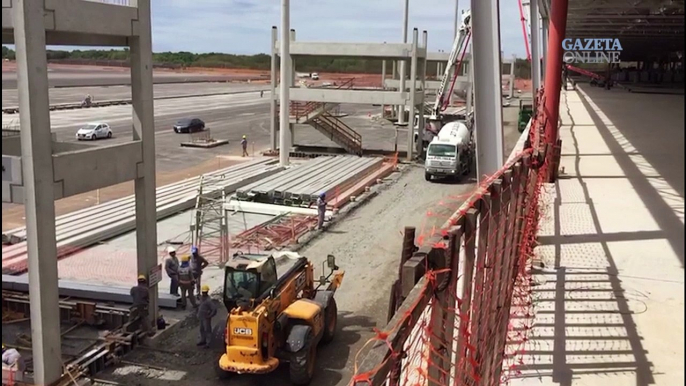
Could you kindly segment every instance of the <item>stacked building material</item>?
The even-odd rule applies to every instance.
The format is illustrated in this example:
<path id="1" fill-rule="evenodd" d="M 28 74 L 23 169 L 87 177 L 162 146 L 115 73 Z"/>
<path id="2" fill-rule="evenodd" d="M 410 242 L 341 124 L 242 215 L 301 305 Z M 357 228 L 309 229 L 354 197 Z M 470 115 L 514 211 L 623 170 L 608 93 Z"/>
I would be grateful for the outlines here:
<path id="1" fill-rule="evenodd" d="M 283 214 L 255 227 L 249 229 L 233 237 L 231 241 L 231 247 L 233 250 L 237 249 L 247 253 L 255 253 L 273 250 L 278 250 L 296 241 L 301 236 L 316 226 L 317 220 L 315 216 L 289 214 Z"/>
<path id="2" fill-rule="evenodd" d="M 122 234 L 135 229 L 135 195 L 126 197 L 60 216 L 56 220 L 56 235 L 59 259 L 80 249 Z M 262 159 L 256 161 L 243 163 L 207 174 L 212 177 L 209 191 L 219 196 L 222 191 L 229 193 L 241 187 L 283 170 L 273 159 Z M 158 220 L 193 207 L 196 201 L 199 185 L 200 177 L 195 177 L 158 188 L 156 199 Z M 27 268 L 27 246 L 26 241 L 2 247 L 2 261 L 3 273 L 14 274 L 24 272 Z M 16 238 L 25 240 L 26 232 L 25 227 L 7 232 Z"/>
<path id="3" fill-rule="evenodd" d="M 380 168 L 384 160 L 380 158 L 368 158 L 349 156 L 322 156 L 249 185 L 237 190 L 237 199 L 242 200 L 250 200 L 265 203 L 292 206 L 309 206 L 314 203 L 320 193 L 326 193 L 329 203 L 342 192 L 348 189 L 361 179 L 366 177 Z"/>

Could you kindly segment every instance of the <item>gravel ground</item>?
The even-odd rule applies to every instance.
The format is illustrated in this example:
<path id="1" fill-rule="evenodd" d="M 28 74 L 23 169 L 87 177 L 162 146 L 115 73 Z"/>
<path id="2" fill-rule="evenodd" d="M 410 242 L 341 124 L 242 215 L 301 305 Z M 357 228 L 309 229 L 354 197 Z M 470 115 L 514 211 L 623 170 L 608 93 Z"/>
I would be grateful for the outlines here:
<path id="1" fill-rule="evenodd" d="M 332 343 L 321 348 L 318 358 L 318 369 L 312 385 L 346 385 L 352 375 L 355 355 L 369 338 L 373 337 L 373 328 L 385 326 L 390 287 L 396 276 L 403 226 L 413 225 L 420 229 L 430 229 L 432 225 L 440 226 L 474 187 L 473 183 L 452 184 L 446 183 L 429 183 L 424 181 L 423 170 L 420 166 L 410 166 L 397 180 L 383 185 L 378 195 L 352 213 L 339 223 L 335 224 L 300 252 L 309 257 L 319 268 L 328 253 L 337 256 L 337 264 L 347 272 L 342 286 L 336 296 L 339 312 L 339 333 Z M 224 384 L 215 377 L 212 365 L 217 358 L 216 352 L 196 348 L 197 323 L 193 318 L 184 322 L 154 346 L 164 348 L 165 352 L 139 348 L 126 357 L 128 361 L 141 364 L 140 368 L 127 363 L 98 377 L 128 385 L 156 386 L 170 384 L 169 374 L 159 368 L 184 372 L 173 376 L 183 377 L 183 384 L 206 386 Z M 237 385 L 288 385 L 288 369 L 283 367 L 271 374 L 262 376 L 239 376 L 226 384 Z M 215 322 L 223 321 L 227 311 L 223 310 Z"/>

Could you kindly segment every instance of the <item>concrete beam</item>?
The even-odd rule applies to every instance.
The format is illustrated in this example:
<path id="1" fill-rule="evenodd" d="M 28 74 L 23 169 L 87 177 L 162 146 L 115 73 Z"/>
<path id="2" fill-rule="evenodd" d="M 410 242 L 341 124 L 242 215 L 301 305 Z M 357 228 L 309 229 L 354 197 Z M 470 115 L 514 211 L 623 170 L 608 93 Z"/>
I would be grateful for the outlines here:
<path id="1" fill-rule="evenodd" d="M 43 5 L 43 23 L 46 33 L 46 44 L 63 45 L 120 46 L 127 44 L 123 37 L 138 36 L 138 8 L 97 2 L 78 0 L 45 0 Z M 13 33 L 15 22 L 11 16 L 13 3 L 9 3 L 7 7 L 3 3 L 2 14 L 3 43 L 10 43 L 9 40 L 14 40 Z"/>
<path id="2" fill-rule="evenodd" d="M 469 78 L 466 76 L 461 76 L 456 79 L 455 89 L 460 90 L 465 90 L 468 86 L 469 82 Z M 437 90 L 440 86 L 441 81 L 430 81 L 426 80 L 424 86 L 426 90 Z M 395 79 L 386 79 L 384 83 L 384 87 L 399 89 L 399 80 Z M 421 90 L 421 85 L 419 82 L 416 89 Z M 406 91 L 410 89 L 407 87 Z"/>
<path id="3" fill-rule="evenodd" d="M 427 52 L 426 60 L 430 62 L 433 61 L 443 62 L 447 62 L 449 58 L 450 52 L 429 52 L 428 54 Z M 471 57 L 469 53 L 466 53 L 464 57 L 464 62 L 467 63 L 470 59 Z"/>
<path id="4" fill-rule="evenodd" d="M 410 59 L 412 55 L 412 44 L 388 43 L 334 43 L 312 42 L 292 42 L 289 49 L 291 56 L 318 56 L 341 57 L 358 57 L 388 59 Z M 417 58 L 426 58 L 426 49 L 422 47 L 417 47 Z M 277 40 L 275 48 L 277 55 L 280 55 L 280 44 Z"/>
<path id="5" fill-rule="evenodd" d="M 364 104 L 408 105 L 410 100 L 410 92 L 405 92 L 374 90 L 351 90 L 329 89 L 317 89 L 292 87 L 289 92 L 291 101 L 306 101 L 335 103 Z M 423 92 L 418 90 L 415 94 L 415 102 L 419 104 L 423 103 Z"/>
<path id="6" fill-rule="evenodd" d="M 62 192 L 57 195 L 63 198 L 132 180 L 142 176 L 142 172 L 137 170 L 143 160 L 141 140 L 133 142 L 84 150 L 71 151 L 53 155 L 54 182 L 61 182 Z"/>

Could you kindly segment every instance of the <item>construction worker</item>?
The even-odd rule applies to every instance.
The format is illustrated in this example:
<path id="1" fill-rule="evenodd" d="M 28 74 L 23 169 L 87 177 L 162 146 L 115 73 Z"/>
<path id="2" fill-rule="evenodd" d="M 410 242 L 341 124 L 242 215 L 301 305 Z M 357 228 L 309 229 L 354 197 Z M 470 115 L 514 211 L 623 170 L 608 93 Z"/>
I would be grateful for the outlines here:
<path id="1" fill-rule="evenodd" d="M 262 98 L 264 93 L 264 90 L 261 90 L 260 93 L 260 98 Z"/>
<path id="2" fill-rule="evenodd" d="M 242 138 L 241 142 L 242 152 L 242 156 L 244 157 L 249 156 L 247 150 L 247 146 L 248 144 L 246 135 L 243 135 Z"/>
<path id="3" fill-rule="evenodd" d="M 184 255 L 181 259 L 181 265 L 179 266 L 178 273 L 179 286 L 181 291 L 181 306 L 184 310 L 187 305 L 187 299 L 190 299 L 193 308 L 197 308 L 197 304 L 196 299 L 194 293 L 194 287 L 193 272 L 190 266 L 190 256 Z"/>
<path id="4" fill-rule="evenodd" d="M 323 229 L 323 227 L 326 211 L 327 202 L 326 201 L 326 196 L 324 192 L 321 192 L 317 200 L 318 220 L 318 229 Z"/>
<path id="5" fill-rule="evenodd" d="M 138 284 L 130 289 L 130 293 L 133 305 L 132 306 L 133 310 L 138 314 L 140 322 L 140 327 L 142 331 L 148 333 L 149 336 L 155 333 L 150 330 L 151 326 L 148 313 L 149 301 L 149 288 L 148 288 L 146 276 L 142 274 L 138 276 Z"/>
<path id="6" fill-rule="evenodd" d="M 217 313 L 217 307 L 210 297 L 209 294 L 210 287 L 204 284 L 201 288 L 201 297 L 197 315 L 200 322 L 200 339 L 197 344 L 199 346 L 203 346 L 208 349 L 210 346 L 212 335 L 212 319 Z"/>
<path id="7" fill-rule="evenodd" d="M 176 255 L 176 249 L 170 246 L 167 250 L 169 257 L 165 261 L 165 269 L 166 273 L 170 279 L 170 294 L 177 297 L 179 296 L 179 261 Z"/>
<path id="8" fill-rule="evenodd" d="M 195 282 L 195 290 L 199 295 L 201 292 L 201 278 L 203 271 L 209 264 L 207 260 L 203 256 L 199 254 L 199 249 L 195 246 L 191 246 L 191 258 L 190 265 L 193 273 L 193 277 Z"/>

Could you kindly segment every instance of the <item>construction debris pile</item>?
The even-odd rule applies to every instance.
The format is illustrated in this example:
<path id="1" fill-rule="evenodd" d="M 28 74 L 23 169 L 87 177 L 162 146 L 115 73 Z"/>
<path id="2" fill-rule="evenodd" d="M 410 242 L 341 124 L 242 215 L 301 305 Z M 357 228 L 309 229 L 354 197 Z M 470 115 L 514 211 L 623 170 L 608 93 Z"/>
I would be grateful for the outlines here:
<path id="1" fill-rule="evenodd" d="M 59 259 L 83 248 L 125 233 L 135 229 L 135 196 L 131 195 L 120 199 L 115 200 L 57 217 L 56 222 L 56 237 Z M 203 194 L 220 196 L 224 192 L 232 192 L 239 188 L 274 174 L 282 170 L 274 159 L 262 159 L 243 163 L 206 174 L 211 178 L 212 186 L 205 186 Z M 201 177 L 195 177 L 157 188 L 156 197 L 158 220 L 192 208 L 196 203 L 198 187 Z M 2 262 L 3 274 L 18 274 L 27 271 L 27 255 L 26 228 L 22 227 L 3 233 Z M 12 245 L 4 245 L 10 241 Z"/>
<path id="2" fill-rule="evenodd" d="M 237 189 L 236 196 L 239 200 L 298 207 L 309 207 L 316 201 L 319 194 L 325 193 L 329 203 L 333 203 L 345 192 L 359 182 L 382 168 L 383 164 L 383 158 L 367 158 L 351 156 L 320 156 L 296 167 L 282 171 L 272 176 Z"/>

